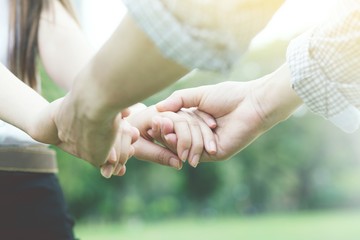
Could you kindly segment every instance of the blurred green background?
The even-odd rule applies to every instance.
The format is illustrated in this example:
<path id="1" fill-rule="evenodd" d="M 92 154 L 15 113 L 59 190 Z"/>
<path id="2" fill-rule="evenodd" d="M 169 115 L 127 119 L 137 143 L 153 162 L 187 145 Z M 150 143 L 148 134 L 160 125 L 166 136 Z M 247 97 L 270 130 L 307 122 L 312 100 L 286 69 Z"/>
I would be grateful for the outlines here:
<path id="1" fill-rule="evenodd" d="M 77 222 L 76 233 L 80 239 L 248 239 L 339 239 L 356 240 L 360 239 L 360 162 L 359 133 L 349 135 L 342 132 L 323 119 L 308 112 L 301 108 L 296 114 L 287 121 L 275 127 L 237 155 L 225 162 L 200 164 L 195 170 L 187 165 L 180 171 L 157 165 L 132 159 L 127 163 L 127 174 L 123 177 L 114 177 L 109 180 L 101 178 L 98 170 L 81 160 L 57 150 L 60 170 L 59 177 L 72 213 Z M 208 72 L 194 71 L 170 87 L 146 100 L 147 105 L 153 104 L 164 98 L 177 89 L 215 83 L 226 80 L 243 81 L 254 79 L 270 72 L 284 62 L 285 50 L 288 43 L 284 41 L 277 41 L 250 51 L 238 61 L 228 76 Z M 65 93 L 57 88 L 43 72 L 43 93 L 50 101 L 61 96 Z"/>

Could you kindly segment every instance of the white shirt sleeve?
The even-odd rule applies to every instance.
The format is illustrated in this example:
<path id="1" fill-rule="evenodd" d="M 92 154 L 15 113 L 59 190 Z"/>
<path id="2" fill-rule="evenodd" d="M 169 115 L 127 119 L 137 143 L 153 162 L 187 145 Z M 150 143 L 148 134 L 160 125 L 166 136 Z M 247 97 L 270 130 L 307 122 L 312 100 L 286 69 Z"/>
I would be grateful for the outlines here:
<path id="1" fill-rule="evenodd" d="M 334 16 L 326 22 L 293 40 L 288 47 L 287 56 L 287 60 L 292 74 L 293 88 L 303 100 L 306 105 L 314 112 L 321 115 L 329 120 L 346 132 L 352 132 L 359 128 L 360 122 L 360 16 L 360 6 L 359 1 L 355 0 L 344 1 L 338 7 L 336 16 Z"/>

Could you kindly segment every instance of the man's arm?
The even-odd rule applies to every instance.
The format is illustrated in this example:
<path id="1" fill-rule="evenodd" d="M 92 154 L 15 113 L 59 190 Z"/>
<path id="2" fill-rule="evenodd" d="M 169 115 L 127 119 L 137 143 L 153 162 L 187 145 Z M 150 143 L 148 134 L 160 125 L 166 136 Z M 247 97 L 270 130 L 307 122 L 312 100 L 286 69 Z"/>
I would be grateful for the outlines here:
<path id="1" fill-rule="evenodd" d="M 115 116 L 119 110 L 123 109 L 144 99 L 169 85 L 177 80 L 187 72 L 187 70 L 173 61 L 165 58 L 143 31 L 142 32 L 129 16 L 125 18 L 108 41 L 104 45 L 90 62 L 80 73 L 76 79 L 69 97 L 74 102 L 83 106 L 91 106 L 93 110 L 87 113 L 90 117 L 98 117 L 103 114 Z"/>
<path id="2" fill-rule="evenodd" d="M 154 0 L 150 1 L 146 0 L 123 0 L 129 11 L 135 20 L 161 50 L 164 55 L 191 69 L 197 68 L 201 69 L 224 72 L 230 69 L 234 62 L 238 60 L 240 55 L 246 51 L 252 38 L 263 29 L 284 0 L 237 0 L 233 1 L 203 0 Z"/>

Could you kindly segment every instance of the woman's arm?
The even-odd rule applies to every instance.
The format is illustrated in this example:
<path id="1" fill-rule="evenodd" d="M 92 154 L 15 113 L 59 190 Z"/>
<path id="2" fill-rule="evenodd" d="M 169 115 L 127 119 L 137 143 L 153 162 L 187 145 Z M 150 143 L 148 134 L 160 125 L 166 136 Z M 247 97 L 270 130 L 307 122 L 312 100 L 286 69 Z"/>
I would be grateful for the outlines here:
<path id="1" fill-rule="evenodd" d="M 0 119 L 1 119 L 21 129 L 30 135 L 34 139 L 40 142 L 56 145 L 66 151 L 78 157 L 83 157 L 82 153 L 77 151 L 77 143 L 67 140 L 62 142 L 58 137 L 58 130 L 53 120 L 53 116 L 58 109 L 62 99 L 60 99 L 50 104 L 34 90 L 15 77 L 9 70 L 0 64 L 0 100 L 1 104 L 0 111 Z M 117 144 L 116 148 L 121 148 L 122 155 L 114 157 L 115 149 L 108 148 L 106 158 L 112 164 L 102 168 L 102 174 L 106 177 L 110 177 L 113 173 L 114 168 L 119 167 L 121 170 L 122 166 L 118 163 L 118 159 L 125 162 L 134 151 L 131 145 L 137 138 L 137 130 L 134 131 L 130 125 L 120 119 L 116 119 L 117 125 L 111 126 L 115 133 L 113 136 L 114 140 Z M 119 170 L 117 174 L 121 174 L 125 173 Z M 97 164 L 93 162 L 91 164 Z"/>
<path id="2" fill-rule="evenodd" d="M 40 58 L 44 67 L 50 78 L 60 86 L 66 90 L 70 90 L 71 87 L 76 76 L 80 71 L 90 60 L 95 53 L 95 51 L 84 34 L 79 25 L 76 21 L 62 5 L 58 0 L 52 0 L 52 8 L 46 9 L 42 12 L 39 26 L 38 39 Z"/>
<path id="3" fill-rule="evenodd" d="M 15 76 L 4 66 L 0 64 L 0 100 L 1 104 L 0 111 L 0 119 L 1 119 L 23 130 L 36 140 L 45 143 L 57 144 L 59 140 L 57 137 L 57 131 L 55 126 L 51 120 L 50 111 L 48 111 L 49 103 L 35 91 L 20 80 Z M 43 134 L 36 130 L 41 128 Z"/>

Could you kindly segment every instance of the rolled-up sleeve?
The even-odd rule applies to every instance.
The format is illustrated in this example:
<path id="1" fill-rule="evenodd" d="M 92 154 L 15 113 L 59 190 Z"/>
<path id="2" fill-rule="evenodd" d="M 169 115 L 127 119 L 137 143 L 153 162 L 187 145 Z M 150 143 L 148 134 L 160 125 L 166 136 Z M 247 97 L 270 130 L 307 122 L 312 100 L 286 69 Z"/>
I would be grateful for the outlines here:
<path id="1" fill-rule="evenodd" d="M 198 68 L 206 70 L 225 71 L 229 69 L 233 64 L 246 50 L 251 40 L 260 30 L 264 28 L 269 20 L 277 9 L 282 4 L 283 0 L 229 0 L 225 1 L 211 0 L 205 1 L 199 0 L 123 0 L 129 11 L 136 21 L 161 50 L 165 56 L 176 61 L 189 69 Z"/>
<path id="2" fill-rule="evenodd" d="M 326 22 L 314 28 L 295 39 L 290 43 L 287 53 L 287 61 L 291 72 L 293 84 L 293 88 L 302 99 L 309 109 L 316 113 L 321 115 L 329 120 L 346 132 L 352 132 L 358 129 L 360 124 L 360 18 L 360 10 L 359 1 L 354 0 L 350 1 L 344 0 L 339 9 L 338 13 Z"/>

